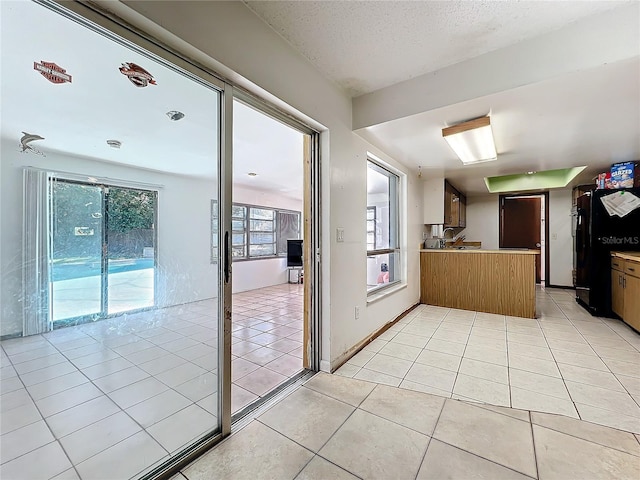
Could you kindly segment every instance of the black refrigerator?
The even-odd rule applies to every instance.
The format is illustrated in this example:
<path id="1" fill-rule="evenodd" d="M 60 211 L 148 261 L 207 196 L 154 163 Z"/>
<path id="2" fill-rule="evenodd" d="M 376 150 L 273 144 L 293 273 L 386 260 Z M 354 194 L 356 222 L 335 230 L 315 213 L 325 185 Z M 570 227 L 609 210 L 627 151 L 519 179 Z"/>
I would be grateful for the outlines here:
<path id="1" fill-rule="evenodd" d="M 640 251 L 640 207 L 623 216 L 612 214 L 606 209 L 602 199 L 610 195 L 620 196 L 620 191 L 625 195 L 630 194 L 640 198 L 640 188 L 612 190 L 595 190 L 581 195 L 577 200 L 577 209 L 575 213 L 574 256 L 576 300 L 589 310 L 593 315 L 613 317 L 611 306 L 611 251 Z M 617 197 L 610 197 L 606 202 Z"/>

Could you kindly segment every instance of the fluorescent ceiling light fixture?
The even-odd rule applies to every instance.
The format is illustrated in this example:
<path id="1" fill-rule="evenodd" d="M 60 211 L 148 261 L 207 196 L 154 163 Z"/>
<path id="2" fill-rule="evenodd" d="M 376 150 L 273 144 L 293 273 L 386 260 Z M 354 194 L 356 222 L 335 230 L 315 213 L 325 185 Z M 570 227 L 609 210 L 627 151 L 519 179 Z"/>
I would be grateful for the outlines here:
<path id="1" fill-rule="evenodd" d="M 565 187 L 580 173 L 587 167 L 585 166 L 578 166 L 578 167 L 532 172 L 517 174 L 489 177 L 485 177 L 485 183 L 490 193 L 510 193 L 523 191 L 542 190 Z"/>
<path id="2" fill-rule="evenodd" d="M 497 154 L 493 137 L 489 116 L 485 116 L 456 125 L 442 129 L 442 135 L 452 149 L 465 165 L 470 164 L 496 160 Z"/>

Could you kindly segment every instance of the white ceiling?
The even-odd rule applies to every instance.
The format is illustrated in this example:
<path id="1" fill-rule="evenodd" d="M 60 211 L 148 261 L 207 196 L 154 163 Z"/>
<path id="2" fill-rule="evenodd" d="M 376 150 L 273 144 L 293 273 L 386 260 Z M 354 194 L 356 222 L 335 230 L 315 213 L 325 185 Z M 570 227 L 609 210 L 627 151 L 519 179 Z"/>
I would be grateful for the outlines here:
<path id="1" fill-rule="evenodd" d="M 448 178 L 459 189 L 469 195 L 487 193 L 483 177 L 555 169 L 586 165 L 591 167 L 580 177 L 587 182 L 596 170 L 606 168 L 615 161 L 629 161 L 640 159 L 640 89 L 638 83 L 640 60 L 636 58 L 587 72 L 579 72 L 433 110 L 366 128 L 358 133 L 399 161 L 416 169 L 420 164 L 423 176 L 436 176 Z M 498 161 L 464 166 L 457 158 L 442 137 L 441 129 L 446 125 L 481 116 L 490 112 Z"/>
<path id="2" fill-rule="evenodd" d="M 356 96 L 353 111 L 355 131 L 398 161 L 427 175 L 443 175 L 467 195 L 487 193 L 482 177 L 583 165 L 589 166 L 577 181 L 584 182 L 616 161 L 640 160 L 640 41 L 639 2 L 593 1 L 542 2 L 538 1 L 501 2 L 487 1 L 361 2 L 357 1 L 285 2 L 245 2 L 328 77 Z M 217 98 L 207 88 L 52 13 L 31 2 L 0 2 L 2 53 L 2 136 L 17 145 L 22 131 L 42 135 L 38 148 L 175 173 L 210 177 L 215 174 L 211 157 L 217 150 Z M 234 182 L 301 199 L 302 171 L 300 134 L 243 106 L 238 106 L 234 126 Z M 499 161 L 463 167 L 440 136 L 442 127 L 491 113 Z M 159 84 L 137 89 L 117 70 L 122 62 L 136 62 L 151 72 Z M 53 85 L 33 70 L 33 61 L 55 61 L 73 76 L 73 84 Z M 631 23 L 632 41 L 616 46 L 616 29 L 627 31 Z M 180 122 L 170 122 L 164 112 L 178 109 L 187 115 Z M 108 148 L 105 141 L 113 137 L 124 142 L 120 151 Z M 573 52 L 571 57 L 563 58 L 564 50 Z M 47 25 L 46 30 L 26 26 Z M 258 177 L 246 176 L 252 170 Z"/>
<path id="3" fill-rule="evenodd" d="M 571 184 L 590 182 L 594 175 L 609 168 L 614 162 L 640 160 L 640 2 L 592 1 L 391 1 L 250 1 L 244 2 L 325 75 L 353 96 L 354 131 L 417 173 L 420 166 L 423 176 L 444 176 L 467 195 L 487 194 L 484 177 L 587 165 L 587 169 Z M 441 137 L 442 128 L 490 113 L 498 154 L 496 162 L 463 166 Z"/>
<path id="4" fill-rule="evenodd" d="M 325 75 L 354 96 L 366 93 L 443 68 L 560 28 L 581 18 L 603 12 L 629 2 L 611 1 L 507 1 L 485 0 L 406 1 L 402 0 L 380 1 L 244 1 L 248 6 Z"/>
<path id="5" fill-rule="evenodd" d="M 9 140 L 19 152 L 19 141 L 23 131 L 45 137 L 31 145 L 45 152 L 52 151 L 170 173 L 209 178 L 215 178 L 218 147 L 218 95 L 209 88 L 54 13 L 32 2 L 2 2 L 0 3 L 1 15 L 2 73 L 1 86 L 2 105 L 1 130 L 3 140 Z M 234 183 L 301 199 L 303 180 L 302 134 L 236 101 L 234 124 Z M 149 71 L 158 84 L 137 88 L 118 70 L 123 62 L 134 62 Z M 55 62 L 72 76 L 72 83 L 52 84 L 33 69 L 33 62 Z M 173 123 L 165 114 L 171 110 L 177 110 L 186 114 L 182 120 Z M 106 139 L 117 139 L 123 143 L 119 151 L 106 145 Z M 256 177 L 247 176 L 248 171 L 258 173 Z"/>

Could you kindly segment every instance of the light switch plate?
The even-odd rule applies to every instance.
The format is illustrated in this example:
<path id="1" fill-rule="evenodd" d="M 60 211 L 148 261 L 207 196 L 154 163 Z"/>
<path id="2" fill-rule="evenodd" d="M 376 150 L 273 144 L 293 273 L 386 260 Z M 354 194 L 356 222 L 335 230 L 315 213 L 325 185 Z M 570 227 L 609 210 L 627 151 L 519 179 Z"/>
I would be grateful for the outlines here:
<path id="1" fill-rule="evenodd" d="M 336 235 L 337 233 L 337 242 L 344 242 L 344 228 L 337 228 Z"/>

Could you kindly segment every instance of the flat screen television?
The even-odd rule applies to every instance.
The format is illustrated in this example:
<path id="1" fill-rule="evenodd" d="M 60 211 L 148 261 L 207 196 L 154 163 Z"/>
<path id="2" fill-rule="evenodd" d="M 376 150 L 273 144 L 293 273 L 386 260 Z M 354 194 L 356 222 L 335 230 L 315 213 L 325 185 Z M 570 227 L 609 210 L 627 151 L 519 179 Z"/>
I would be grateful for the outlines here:
<path id="1" fill-rule="evenodd" d="M 303 240 L 287 240 L 287 267 L 303 267 Z"/>

